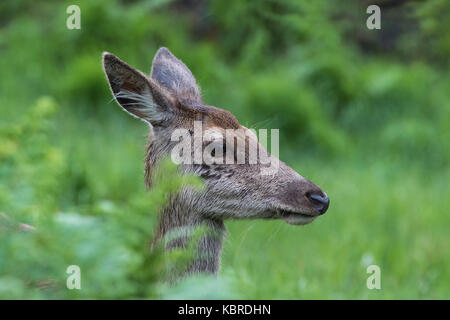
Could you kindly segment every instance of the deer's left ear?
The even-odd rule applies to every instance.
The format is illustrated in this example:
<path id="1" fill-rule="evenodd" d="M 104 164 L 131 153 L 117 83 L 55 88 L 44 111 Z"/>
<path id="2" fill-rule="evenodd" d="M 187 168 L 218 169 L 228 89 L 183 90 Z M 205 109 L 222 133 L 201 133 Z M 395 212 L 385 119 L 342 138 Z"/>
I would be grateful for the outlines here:
<path id="1" fill-rule="evenodd" d="M 104 52 L 103 57 L 103 67 L 111 89 L 115 99 L 123 109 L 132 115 L 145 121 L 155 126 L 159 125 L 167 121 L 174 115 L 176 106 L 176 99 L 165 89 L 153 80 L 148 78 L 141 72 L 133 68 L 112 54 Z"/>
<path id="2" fill-rule="evenodd" d="M 152 79 L 172 93 L 180 100 L 185 100 L 201 104 L 202 100 L 200 90 L 192 73 L 186 65 L 172 54 L 166 47 L 161 47 L 157 52 L 153 60 L 151 75 L 151 79 Z"/>

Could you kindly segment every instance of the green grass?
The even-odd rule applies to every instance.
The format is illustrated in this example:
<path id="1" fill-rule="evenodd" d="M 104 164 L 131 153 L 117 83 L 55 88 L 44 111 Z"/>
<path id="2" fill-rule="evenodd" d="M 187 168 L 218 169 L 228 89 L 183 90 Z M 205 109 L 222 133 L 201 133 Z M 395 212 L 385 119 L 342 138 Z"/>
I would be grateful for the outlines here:
<path id="1" fill-rule="evenodd" d="M 342 2 L 284 0 L 275 5 L 269 0 L 243 4 L 241 0 L 211 1 L 203 8 L 179 8 L 170 1 L 79 1 L 82 9 L 82 30 L 72 31 L 65 29 L 65 9 L 72 1 L 47 0 L 44 5 L 21 0 L 0 3 L 0 158 L 0 211 L 23 222 L 39 222 L 49 234 L 0 238 L 0 297 L 35 298 L 156 298 L 359 299 L 450 299 L 449 183 L 450 179 L 450 79 L 448 71 L 449 34 L 448 19 L 440 13 L 448 11 L 448 0 L 417 1 L 407 10 L 391 9 L 417 27 L 410 28 L 386 16 L 387 27 L 376 33 L 365 29 L 364 8 L 352 1 Z M 229 232 L 224 245 L 220 278 L 189 279 L 171 289 L 161 284 L 154 274 L 161 268 L 160 256 L 147 253 L 145 245 L 152 232 L 151 223 L 144 231 L 139 221 L 155 220 L 155 209 L 179 180 L 172 178 L 153 192 L 145 192 L 143 173 L 147 126 L 121 111 L 112 100 L 100 63 L 101 51 L 110 51 L 147 73 L 157 47 L 166 45 L 191 68 L 201 87 L 205 102 L 232 111 L 244 126 L 260 128 L 280 128 L 280 158 L 326 191 L 332 201 L 328 212 L 309 225 L 297 228 L 280 221 L 226 221 Z M 62 290 L 51 292 L 34 290 L 29 282 L 54 276 L 64 287 L 65 269 L 75 258 L 86 264 L 87 289 L 79 294 Z M 47 221 L 66 213 L 95 221 L 95 228 L 76 229 L 66 233 Z M 381 290 L 368 290 L 366 267 L 373 263 L 381 268 Z M 114 258 L 121 249 L 129 253 L 130 259 Z M 382 47 L 393 31 L 391 49 Z M 147 270 L 146 259 L 152 259 Z M 108 259 L 117 264 L 113 269 Z"/>

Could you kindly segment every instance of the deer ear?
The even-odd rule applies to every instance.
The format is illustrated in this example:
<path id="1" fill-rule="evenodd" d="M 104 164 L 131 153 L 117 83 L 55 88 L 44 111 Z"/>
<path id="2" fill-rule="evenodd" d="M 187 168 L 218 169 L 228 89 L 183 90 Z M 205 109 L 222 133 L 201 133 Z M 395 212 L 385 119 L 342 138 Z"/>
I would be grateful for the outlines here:
<path id="1" fill-rule="evenodd" d="M 197 103 L 202 103 L 200 90 L 192 73 L 184 63 L 173 55 L 167 48 L 163 47 L 157 51 L 153 61 L 151 73 L 151 78 L 159 84 L 171 92 L 180 100 L 186 100 Z"/>
<path id="2" fill-rule="evenodd" d="M 112 54 L 105 52 L 103 55 L 103 67 L 112 92 L 115 99 L 123 109 L 132 115 L 145 121 L 152 125 L 157 125 L 168 120 L 173 116 L 176 103 L 176 99 L 166 90 L 153 80 L 147 78 L 144 74 L 130 66 Z"/>

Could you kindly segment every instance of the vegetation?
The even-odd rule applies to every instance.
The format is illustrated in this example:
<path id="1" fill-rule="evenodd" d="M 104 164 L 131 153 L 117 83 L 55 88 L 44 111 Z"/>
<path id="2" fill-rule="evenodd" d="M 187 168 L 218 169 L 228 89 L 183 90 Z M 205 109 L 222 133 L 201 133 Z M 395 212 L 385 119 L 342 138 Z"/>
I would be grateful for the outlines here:
<path id="1" fill-rule="evenodd" d="M 450 87 L 448 60 L 450 49 L 450 29 L 445 14 L 450 8 L 447 0 L 432 0 L 393 6 L 386 0 L 382 6 L 382 30 L 368 30 L 365 25 L 367 3 L 351 1 L 246 1 L 232 0 L 194 1 L 74 1 L 81 7 L 81 30 L 66 29 L 67 8 L 73 1 L 47 1 L 43 3 L 19 0 L 0 2 L 0 214 L 0 298 L 231 298 L 300 299 L 320 298 L 353 299 L 450 299 L 449 236 Z M 148 251 L 157 213 L 169 191 L 177 190 L 183 183 L 199 183 L 195 178 L 176 176 L 174 167 L 167 163 L 159 170 L 164 174 L 151 191 L 144 190 L 143 165 L 146 125 L 127 116 L 113 103 L 101 66 L 101 51 L 110 51 L 141 70 L 149 70 L 153 56 L 159 46 L 166 46 L 186 63 L 195 74 L 207 103 L 230 110 L 248 128 L 280 128 L 280 158 L 318 185 L 331 197 L 329 212 L 307 227 L 292 227 L 280 221 L 229 221 L 220 278 L 193 278 L 169 288 L 159 280 L 168 264 L 186 261 L 182 251 L 166 255 L 159 249 Z M 82 290 L 66 289 L 67 266 L 80 265 L 82 274 Z M 381 266 L 382 290 L 368 290 L 366 267 L 373 264 Z M 22 232 L 19 222 L 36 226 L 36 231 Z"/>

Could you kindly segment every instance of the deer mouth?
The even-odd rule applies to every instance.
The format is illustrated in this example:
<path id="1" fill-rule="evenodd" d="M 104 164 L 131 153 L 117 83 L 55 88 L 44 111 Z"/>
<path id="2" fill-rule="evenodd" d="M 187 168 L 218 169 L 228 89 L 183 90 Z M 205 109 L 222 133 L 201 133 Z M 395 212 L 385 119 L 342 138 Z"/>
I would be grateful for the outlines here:
<path id="1" fill-rule="evenodd" d="M 278 210 L 278 214 L 280 217 L 282 219 L 286 222 L 293 225 L 304 225 L 309 223 L 313 221 L 317 216 L 314 216 L 310 215 L 283 209 L 284 210 Z"/>

